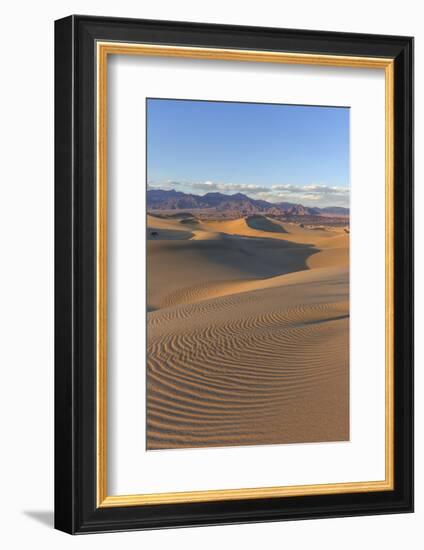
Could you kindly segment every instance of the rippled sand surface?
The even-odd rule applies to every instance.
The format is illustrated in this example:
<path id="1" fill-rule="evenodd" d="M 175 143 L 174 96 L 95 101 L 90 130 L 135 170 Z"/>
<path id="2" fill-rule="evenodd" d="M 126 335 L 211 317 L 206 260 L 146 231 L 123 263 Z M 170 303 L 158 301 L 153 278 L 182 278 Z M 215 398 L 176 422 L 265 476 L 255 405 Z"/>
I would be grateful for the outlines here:
<path id="1" fill-rule="evenodd" d="M 270 444 L 347 440 L 349 436 L 349 375 L 348 354 L 349 316 L 348 235 L 341 229 L 307 229 L 257 216 L 224 222 L 184 222 L 148 217 L 149 233 L 154 232 L 148 243 L 147 449 Z"/>

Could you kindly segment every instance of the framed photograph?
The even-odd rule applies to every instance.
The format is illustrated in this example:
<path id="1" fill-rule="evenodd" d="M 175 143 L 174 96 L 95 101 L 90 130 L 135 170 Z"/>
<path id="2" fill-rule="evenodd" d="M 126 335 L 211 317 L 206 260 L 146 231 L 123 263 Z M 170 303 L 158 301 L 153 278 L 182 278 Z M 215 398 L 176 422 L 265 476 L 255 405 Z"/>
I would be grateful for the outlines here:
<path id="1" fill-rule="evenodd" d="M 403 37 L 76 16 L 55 22 L 55 275 L 56 279 L 55 372 L 55 527 L 72 534 L 125 530 L 408 512 L 413 511 L 413 270 L 413 38 Z"/>

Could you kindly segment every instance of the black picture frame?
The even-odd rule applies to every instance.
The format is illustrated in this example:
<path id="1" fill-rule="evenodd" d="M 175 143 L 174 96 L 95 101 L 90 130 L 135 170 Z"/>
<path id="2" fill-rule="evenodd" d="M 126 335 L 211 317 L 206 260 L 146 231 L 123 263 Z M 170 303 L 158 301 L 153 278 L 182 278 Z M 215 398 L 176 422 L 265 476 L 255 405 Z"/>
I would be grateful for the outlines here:
<path id="1" fill-rule="evenodd" d="M 160 528 L 396 513 L 413 511 L 413 38 L 407 37 L 203 24 L 72 15 L 55 22 L 55 528 L 72 534 Z M 98 508 L 96 502 L 96 166 L 95 45 L 97 40 L 310 53 L 343 56 L 384 57 L 393 59 L 395 64 L 394 97 L 394 303 L 395 318 L 394 339 L 394 490 L 387 491 L 156 505 Z"/>

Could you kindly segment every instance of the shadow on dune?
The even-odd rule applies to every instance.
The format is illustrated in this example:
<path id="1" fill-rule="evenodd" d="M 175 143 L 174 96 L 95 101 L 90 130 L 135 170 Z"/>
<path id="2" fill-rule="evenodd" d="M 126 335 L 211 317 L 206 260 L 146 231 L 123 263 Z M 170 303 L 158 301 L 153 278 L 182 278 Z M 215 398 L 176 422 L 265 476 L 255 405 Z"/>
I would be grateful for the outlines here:
<path id="1" fill-rule="evenodd" d="M 264 216 L 260 215 L 251 215 L 246 218 L 246 224 L 252 229 L 276 233 L 287 233 L 283 226 L 274 222 L 268 218 Z"/>
<path id="2" fill-rule="evenodd" d="M 188 231 L 171 229 L 153 228 L 147 227 L 146 240 L 187 240 L 193 238 L 194 234 Z"/>
<path id="3" fill-rule="evenodd" d="M 307 263 L 309 258 L 321 250 L 309 244 L 292 243 L 278 239 L 228 236 L 215 240 L 183 240 L 148 242 L 148 254 L 147 271 L 148 290 L 147 295 L 149 307 L 155 309 L 163 307 L 164 299 L 169 295 L 183 288 L 222 281 L 257 279 L 263 279 L 309 269 Z"/>
<path id="4" fill-rule="evenodd" d="M 186 218 L 179 220 L 179 223 L 183 225 L 195 225 L 199 223 L 199 222 L 196 218 L 192 217 L 190 218 Z"/>
<path id="5" fill-rule="evenodd" d="M 227 271 L 233 271 L 237 274 L 237 278 L 270 277 L 308 269 L 307 263 L 308 257 L 320 251 L 315 246 L 307 244 L 293 243 L 276 239 L 229 236 L 217 240 L 190 240 L 149 242 L 149 267 L 161 269 L 167 264 L 175 277 L 177 271 L 199 272 L 204 270 L 212 274 L 217 268 L 223 275 Z"/>

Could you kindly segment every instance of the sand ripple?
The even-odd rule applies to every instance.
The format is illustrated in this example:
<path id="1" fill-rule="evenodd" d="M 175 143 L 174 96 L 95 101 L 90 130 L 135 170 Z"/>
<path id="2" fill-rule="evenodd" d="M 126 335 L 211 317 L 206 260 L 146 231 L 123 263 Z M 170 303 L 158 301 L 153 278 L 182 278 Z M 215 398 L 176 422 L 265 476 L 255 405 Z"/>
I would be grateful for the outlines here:
<path id="1" fill-rule="evenodd" d="M 344 439 L 349 430 L 346 421 L 336 421 L 346 417 L 348 359 L 347 355 L 348 307 L 346 300 L 296 304 L 285 307 L 283 297 L 291 291 L 283 286 L 255 292 L 247 292 L 163 310 L 149 314 L 148 377 L 148 431 L 147 440 L 149 449 L 257 444 Z"/>

